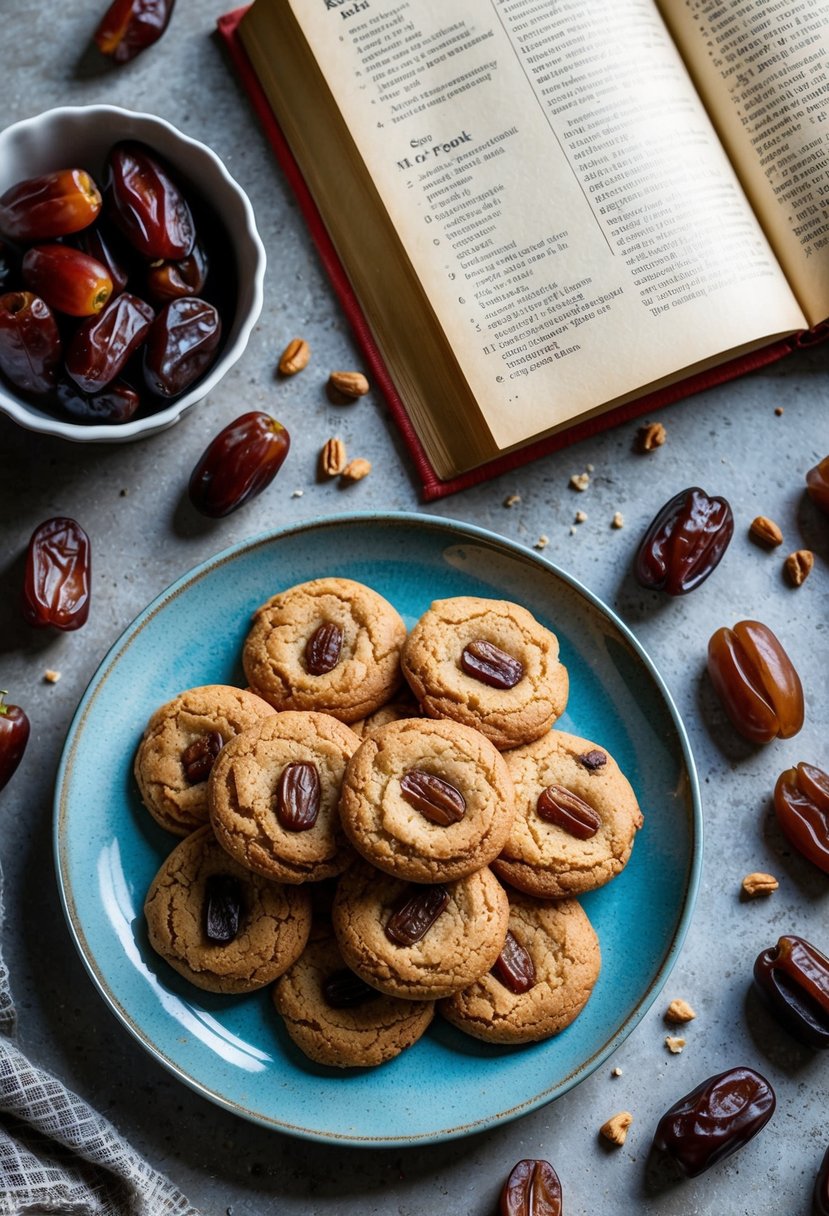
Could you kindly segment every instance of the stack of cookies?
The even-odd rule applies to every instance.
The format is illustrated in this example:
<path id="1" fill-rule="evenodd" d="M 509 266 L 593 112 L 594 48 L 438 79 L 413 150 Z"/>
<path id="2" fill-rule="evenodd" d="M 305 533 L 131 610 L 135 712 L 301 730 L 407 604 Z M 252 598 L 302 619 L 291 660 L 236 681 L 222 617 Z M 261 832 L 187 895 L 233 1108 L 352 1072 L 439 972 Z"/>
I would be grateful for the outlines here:
<path id="1" fill-rule="evenodd" d="M 153 880 L 145 906 L 151 946 L 187 979 L 209 990 L 236 994 L 274 983 L 273 1000 L 291 1038 L 314 1061 L 341 1067 L 380 1064 L 420 1038 L 437 1010 L 462 1031 L 493 1043 L 525 1043 L 553 1035 L 571 1022 L 586 1004 L 600 971 L 600 944 L 576 896 L 607 882 L 626 864 L 642 817 L 631 787 L 605 749 L 551 728 L 566 706 L 569 682 L 554 635 L 517 604 L 469 597 L 434 602 L 409 635 L 396 609 L 372 589 L 350 580 L 326 577 L 283 591 L 258 609 L 242 655 L 248 690 L 211 685 L 183 693 L 152 715 L 134 766 L 143 801 L 162 827 L 184 837 Z"/>

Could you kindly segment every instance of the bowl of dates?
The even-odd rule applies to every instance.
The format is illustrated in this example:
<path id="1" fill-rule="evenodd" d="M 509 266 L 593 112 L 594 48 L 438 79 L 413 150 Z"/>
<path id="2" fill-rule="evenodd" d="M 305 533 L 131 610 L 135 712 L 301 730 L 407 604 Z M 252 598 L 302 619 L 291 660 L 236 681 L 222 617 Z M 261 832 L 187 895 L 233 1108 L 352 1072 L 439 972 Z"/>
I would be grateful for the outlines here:
<path id="1" fill-rule="evenodd" d="M 123 442 L 164 429 L 210 392 L 243 352 L 261 310 L 265 257 L 249 200 L 214 152 L 159 118 L 106 105 L 58 108 L 15 124 L 0 133 L 0 410 L 28 429 L 77 441 Z"/>

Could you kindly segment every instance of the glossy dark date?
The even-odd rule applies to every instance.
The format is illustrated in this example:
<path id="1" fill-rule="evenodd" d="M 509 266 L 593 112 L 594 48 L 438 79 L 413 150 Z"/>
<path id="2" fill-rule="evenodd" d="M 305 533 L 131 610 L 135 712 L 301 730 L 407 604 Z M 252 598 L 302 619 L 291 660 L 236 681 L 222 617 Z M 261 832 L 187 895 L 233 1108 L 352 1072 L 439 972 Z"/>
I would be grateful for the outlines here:
<path id="1" fill-rule="evenodd" d="M 499 1216 L 562 1216 L 563 1206 L 561 1185 L 556 1172 L 548 1161 L 541 1159 L 527 1159 L 518 1162 L 513 1168 L 502 1189 L 499 1202 Z"/>
<path id="2" fill-rule="evenodd" d="M 100 52 L 119 65 L 130 61 L 148 47 L 158 41 L 165 31 L 173 11 L 175 0 L 114 0 L 104 15 L 94 35 L 94 41 Z"/>
<path id="3" fill-rule="evenodd" d="M 313 828 L 318 818 L 321 802 L 321 785 L 319 772 L 315 764 L 307 761 L 290 763 L 282 770 L 277 784 L 276 799 L 276 815 L 281 826 L 287 831 L 296 832 L 305 831 Z"/>
<path id="4" fill-rule="evenodd" d="M 23 614 L 29 624 L 36 627 L 53 627 L 63 631 L 79 629 L 87 620 L 90 604 L 91 548 L 87 534 L 75 520 L 67 517 L 54 517 L 41 524 L 33 533 L 28 546 L 23 591 Z"/>
<path id="5" fill-rule="evenodd" d="M 510 930 L 508 930 L 503 948 L 491 970 L 498 980 L 513 994 L 520 995 L 530 990 L 536 982 L 535 966 L 529 953 Z"/>
<path id="6" fill-rule="evenodd" d="M 820 1049 L 829 1048 L 829 959 L 811 943 L 795 935 L 785 935 L 780 937 L 776 946 L 760 953 L 754 963 L 754 979 L 756 987 L 777 1018 L 795 1037 L 808 1046 Z"/>
<path id="7" fill-rule="evenodd" d="M 326 674 L 335 668 L 340 660 L 344 638 L 342 627 L 335 622 L 322 622 L 307 641 L 304 652 L 305 665 L 309 674 L 318 675 Z"/>
<path id="8" fill-rule="evenodd" d="M 93 226 L 84 230 L 72 238 L 71 244 L 103 265 L 106 269 L 113 283 L 113 296 L 125 290 L 128 282 L 129 274 L 125 264 L 126 260 L 117 240 L 110 230 L 105 229 L 100 221 Z"/>
<path id="9" fill-rule="evenodd" d="M 801 854 L 825 872 L 829 874 L 829 774 L 817 767 L 801 762 L 794 768 L 784 771 L 779 777 L 774 790 L 774 806 L 777 819 L 784 834 Z"/>
<path id="10" fill-rule="evenodd" d="M 22 263 L 22 274 L 25 287 L 43 298 L 52 309 L 70 316 L 85 317 L 100 313 L 113 292 L 113 283 L 105 266 L 85 253 L 68 245 L 47 244 L 33 246 L 25 253 Z"/>
<path id="11" fill-rule="evenodd" d="M 158 314 L 147 335 L 144 356 L 144 376 L 147 386 L 153 393 L 166 398 L 178 396 L 198 380 L 214 361 L 221 337 L 221 322 L 218 312 L 211 304 L 195 297 L 184 297 L 172 301 Z"/>
<path id="12" fill-rule="evenodd" d="M 204 905 L 204 932 L 209 941 L 219 945 L 226 945 L 233 941 L 238 934 L 242 912 L 242 899 L 241 884 L 234 876 L 223 874 L 213 874 L 208 877 L 205 884 Z"/>
<path id="13" fill-rule="evenodd" d="M 475 639 L 464 648 L 460 662 L 463 671 L 485 685 L 501 690 L 512 689 L 524 676 L 524 667 L 520 660 L 510 655 L 495 645 L 483 639 Z"/>
<path id="14" fill-rule="evenodd" d="M 68 344 L 65 360 L 66 371 L 83 391 L 91 394 L 100 391 L 119 375 L 132 355 L 144 341 L 154 319 L 154 310 L 142 300 L 128 292 L 122 292 L 99 314 L 81 324 Z"/>
<path id="15" fill-rule="evenodd" d="M 747 739 L 756 743 L 767 743 L 776 738 L 789 738 L 801 729 L 804 719 L 804 699 L 800 679 L 788 655 L 774 633 L 761 622 L 747 620 L 736 623 L 733 629 L 721 628 L 711 637 L 708 647 L 708 671 L 713 685 L 733 725 Z"/>
<path id="16" fill-rule="evenodd" d="M 449 826 L 463 819 L 466 809 L 466 801 L 460 789 L 436 775 L 420 769 L 412 768 L 407 771 L 400 780 L 400 788 L 402 799 L 415 808 L 428 820 L 440 826 Z"/>
<path id="17" fill-rule="evenodd" d="M 18 767 L 25 751 L 30 732 L 30 722 L 24 710 L 19 706 L 6 703 L 4 699 L 6 694 L 4 689 L 0 694 L 0 791 L 7 784 Z"/>
<path id="18" fill-rule="evenodd" d="M 31 292 L 10 292 L 0 296 L 0 369 L 9 381 L 24 392 L 39 395 L 47 393 L 54 388 L 62 354 L 61 338 L 55 318 L 45 301 Z"/>
<path id="19" fill-rule="evenodd" d="M 15 240 L 34 242 L 48 240 L 74 233 L 89 226 L 96 220 L 102 205 L 102 197 L 95 183 L 85 170 L 75 168 L 57 171 L 21 181 L 9 188 L 0 198 L 0 231 Z"/>
<path id="20" fill-rule="evenodd" d="M 660 1119 L 654 1137 L 654 1147 L 672 1157 L 682 1172 L 689 1177 L 695 1177 L 740 1149 L 764 1127 L 774 1112 L 776 1101 L 772 1086 L 761 1074 L 747 1067 L 737 1067 L 709 1078 L 673 1105 Z"/>
<path id="21" fill-rule="evenodd" d="M 117 424 L 129 421 L 141 406 L 140 395 L 125 381 L 115 380 L 99 393 L 89 395 L 81 391 L 73 381 L 60 380 L 56 388 L 56 397 L 61 408 L 76 422 L 88 424 Z"/>
<path id="22" fill-rule="evenodd" d="M 108 179 L 106 189 L 108 213 L 131 245 L 147 260 L 179 260 L 187 257 L 192 251 L 196 236 L 195 224 L 186 200 L 161 160 L 141 143 L 127 141 L 115 145 L 108 157 Z"/>
<path id="23" fill-rule="evenodd" d="M 187 296 L 199 296 L 205 285 L 208 273 L 208 262 L 206 252 L 197 240 L 191 255 L 179 261 L 160 261 L 151 265 L 146 276 L 146 289 L 148 297 L 156 304 L 163 305 L 172 300 Z"/>
<path id="24" fill-rule="evenodd" d="M 728 502 L 722 497 L 710 497 L 698 487 L 690 487 L 677 494 L 661 508 L 645 533 L 635 560 L 635 575 L 641 585 L 651 590 L 662 590 L 673 596 L 685 594 L 697 588 L 713 571 L 721 560 L 733 534 L 733 516 Z"/>
<path id="25" fill-rule="evenodd" d="M 380 997 L 380 992 L 374 989 L 349 969 L 344 968 L 327 976 L 322 984 L 323 997 L 328 1006 L 334 1009 L 355 1008 Z"/>
<path id="26" fill-rule="evenodd" d="M 420 887 L 413 891 L 394 912 L 387 922 L 385 928 L 386 936 L 397 945 L 406 946 L 414 945 L 423 938 L 438 917 L 446 908 L 450 900 L 449 890 L 441 884 Z"/>
<path id="27" fill-rule="evenodd" d="M 193 470 L 189 483 L 189 496 L 194 507 L 207 517 L 218 518 L 227 515 L 264 490 L 275 477 L 289 450 L 290 438 L 284 427 L 269 415 L 261 412 L 251 412 L 236 419 L 221 431 L 210 443 Z"/>

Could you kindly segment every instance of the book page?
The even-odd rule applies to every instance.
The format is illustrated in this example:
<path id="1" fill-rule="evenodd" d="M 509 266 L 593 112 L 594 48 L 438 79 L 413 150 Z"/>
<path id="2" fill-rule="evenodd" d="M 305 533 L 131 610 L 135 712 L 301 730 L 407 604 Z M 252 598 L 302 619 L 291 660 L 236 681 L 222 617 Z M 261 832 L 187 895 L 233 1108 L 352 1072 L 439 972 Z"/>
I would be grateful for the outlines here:
<path id="1" fill-rule="evenodd" d="M 755 219 L 652 0 L 392 0 L 288 0 L 499 449 L 506 448 L 726 350 L 804 327 L 804 318 Z M 360 216 L 354 215 L 354 243 L 359 251 Z"/>
<path id="2" fill-rule="evenodd" d="M 829 0 L 733 0 L 725 6 L 718 0 L 657 0 L 711 113 L 722 140 L 741 177 L 746 191 L 812 326 L 829 316 L 829 53 Z"/>

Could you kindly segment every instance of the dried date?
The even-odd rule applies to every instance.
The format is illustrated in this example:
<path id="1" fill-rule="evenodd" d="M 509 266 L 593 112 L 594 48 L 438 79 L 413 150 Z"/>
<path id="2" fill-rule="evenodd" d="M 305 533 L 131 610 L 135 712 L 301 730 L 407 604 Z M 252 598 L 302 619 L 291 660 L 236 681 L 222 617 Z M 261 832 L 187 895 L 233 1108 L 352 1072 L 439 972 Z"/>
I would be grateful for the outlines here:
<path id="1" fill-rule="evenodd" d="M 181 756 L 181 760 L 186 780 L 191 784 L 195 784 L 205 781 L 209 775 L 217 757 L 224 744 L 223 738 L 220 732 L 213 731 L 201 735 L 184 750 Z"/>
<path id="2" fill-rule="evenodd" d="M 422 814 L 430 821 L 441 826 L 449 826 L 463 819 L 466 809 L 466 802 L 462 793 L 455 786 L 436 775 L 416 768 L 407 771 L 400 781 L 401 794 L 404 800 Z"/>
<path id="3" fill-rule="evenodd" d="M 65 360 L 66 371 L 84 392 L 92 394 L 104 388 L 121 373 L 129 359 L 145 339 L 155 315 L 151 307 L 131 293 L 123 292 L 114 299 L 96 316 L 90 318 L 81 324 L 68 344 Z"/>
<path id="4" fill-rule="evenodd" d="M 179 260 L 189 256 L 195 244 L 196 229 L 188 203 L 161 160 L 144 145 L 132 140 L 114 145 L 108 156 L 108 177 L 105 191 L 108 213 L 132 247 L 147 260 Z"/>
<path id="5" fill-rule="evenodd" d="M 117 380 L 108 385 L 104 390 L 93 395 L 88 395 L 82 392 L 73 381 L 58 381 L 56 397 L 63 410 L 77 422 L 88 424 L 117 424 L 129 421 L 139 408 L 141 404 L 140 396 L 132 387 L 122 380 Z"/>
<path id="6" fill-rule="evenodd" d="M 184 297 L 172 301 L 157 315 L 147 335 L 144 356 L 144 378 L 149 389 L 159 396 L 170 398 L 180 395 L 202 376 L 215 359 L 221 337 L 222 327 L 218 312 L 211 304 L 195 297 Z"/>
<path id="7" fill-rule="evenodd" d="M 79 231 L 94 223 L 102 208 L 102 196 L 95 183 L 85 170 L 74 168 L 52 172 L 18 182 L 7 190 L 0 198 L 0 231 L 15 240 L 27 242 L 38 242 L 68 235 Z"/>
<path id="8" fill-rule="evenodd" d="M 510 930 L 508 930 L 503 948 L 491 970 L 498 980 L 513 994 L 520 995 L 530 990 L 536 982 L 535 966 L 529 953 Z"/>
<path id="9" fill-rule="evenodd" d="M 707 1079 L 673 1105 L 660 1119 L 654 1137 L 654 1147 L 672 1157 L 686 1177 L 695 1177 L 740 1149 L 764 1127 L 774 1112 L 776 1101 L 772 1086 L 761 1074 L 747 1067 L 737 1067 Z"/>
<path id="10" fill-rule="evenodd" d="M 276 803 L 276 812 L 279 822 L 285 830 L 296 832 L 312 829 L 319 815 L 321 799 L 321 784 L 317 767 L 312 762 L 296 762 L 286 766 L 282 771 L 277 784 Z"/>
<path id="11" fill-rule="evenodd" d="M 93 226 L 77 234 L 71 241 L 72 246 L 79 249 L 105 267 L 113 283 L 113 297 L 126 289 L 129 275 L 125 265 L 126 260 L 123 253 L 119 248 L 111 231 L 105 229 L 100 221 Z"/>
<path id="12" fill-rule="evenodd" d="M 829 1047 L 829 959 L 811 943 L 795 935 L 782 935 L 776 946 L 761 952 L 755 961 L 753 974 L 756 988 L 780 1023 L 802 1042 L 812 1048 L 824 1049 Z"/>
<path id="13" fill-rule="evenodd" d="M 147 48 L 159 40 L 164 33 L 172 15 L 175 0 L 114 0 L 104 15 L 93 37 L 94 41 L 100 52 L 119 65 L 130 61 Z"/>
<path id="14" fill-rule="evenodd" d="M 25 751 L 30 733 L 30 723 L 27 715 L 21 707 L 5 702 L 6 693 L 3 689 L 0 693 L 0 791 L 6 786 L 18 767 Z"/>
<path id="15" fill-rule="evenodd" d="M 784 771 L 777 780 L 774 792 L 774 808 L 781 829 L 789 840 L 802 855 L 825 872 L 829 874 L 829 775 L 818 767 L 801 762 L 796 767 Z"/>
<path id="16" fill-rule="evenodd" d="M 216 944 L 226 945 L 233 941 L 238 934 L 242 915 L 242 898 L 241 885 L 235 877 L 224 874 L 213 874 L 208 877 L 205 884 L 204 907 L 204 931 L 208 940 Z"/>
<path id="17" fill-rule="evenodd" d="M 733 629 L 721 628 L 711 637 L 708 647 L 708 671 L 715 689 L 733 725 L 747 739 L 756 743 L 767 743 L 776 737 L 789 738 L 802 728 L 804 717 L 804 703 L 802 685 L 794 666 L 779 641 L 769 628 L 759 621 L 739 621 Z"/>
<path id="18" fill-rule="evenodd" d="M 380 997 L 381 993 L 369 985 L 349 969 L 344 968 L 327 976 L 322 984 L 322 993 L 325 1001 L 332 1009 L 341 1009 L 358 1007 Z"/>
<path id="19" fill-rule="evenodd" d="M 179 298 L 189 296 L 199 296 L 205 285 L 208 273 L 208 262 L 206 252 L 198 240 L 190 255 L 179 261 L 159 261 L 152 264 L 146 274 L 147 294 L 153 302 L 162 305 Z"/>
<path id="20" fill-rule="evenodd" d="M 824 511 L 829 513 L 829 456 L 826 456 L 813 468 L 808 471 L 806 475 L 807 492 L 812 500 Z"/>
<path id="21" fill-rule="evenodd" d="M 200 513 L 213 518 L 226 516 L 263 491 L 275 477 L 289 451 L 290 438 L 286 429 L 268 414 L 252 411 L 234 420 L 211 441 L 194 468 L 189 481 L 189 496 L 192 504 Z"/>
<path id="22" fill-rule="evenodd" d="M 326 674 L 334 669 L 339 663 L 344 639 L 342 628 L 334 621 L 321 623 L 307 641 L 304 654 L 306 668 L 309 674 L 316 675 Z"/>
<path id="23" fill-rule="evenodd" d="M 33 245 L 25 254 L 22 263 L 23 282 L 26 288 L 42 298 L 55 311 L 71 316 L 84 317 L 99 313 L 105 306 L 113 291 L 113 282 L 105 266 L 85 253 L 68 245 L 54 244 Z"/>
<path id="24" fill-rule="evenodd" d="M 63 631 L 79 629 L 87 620 L 90 604 L 91 548 L 87 534 L 75 520 L 67 517 L 54 517 L 41 524 L 33 533 L 28 546 L 22 601 L 23 615 L 29 624 L 36 627 L 53 627 Z"/>
<path id="25" fill-rule="evenodd" d="M 422 939 L 450 902 L 449 890 L 441 884 L 417 887 L 412 894 L 408 895 L 390 917 L 385 926 L 386 936 L 397 945 L 412 946 Z"/>
<path id="26" fill-rule="evenodd" d="M 464 672 L 488 686 L 501 690 L 512 689 L 524 677 L 524 667 L 520 661 L 493 644 L 483 639 L 475 639 L 464 648 L 461 657 L 461 666 Z"/>
<path id="27" fill-rule="evenodd" d="M 734 521 L 730 506 L 723 497 L 710 497 L 698 487 L 690 487 L 677 494 L 661 508 L 645 533 L 635 560 L 635 575 L 641 585 L 651 590 L 662 590 L 673 596 L 685 594 L 695 589 L 705 581 L 720 562 L 733 534 Z"/>
<path id="28" fill-rule="evenodd" d="M 57 324 L 49 307 L 41 298 L 30 292 L 10 292 L 0 296 L 0 369 L 9 381 L 23 392 L 41 396 L 54 388 L 62 354 L 62 344 Z"/>
<path id="29" fill-rule="evenodd" d="M 555 1170 L 548 1161 L 541 1159 L 524 1159 L 514 1166 L 501 1191 L 499 1203 L 499 1216 L 562 1216 L 563 1206 L 561 1185 Z"/>
<path id="30" fill-rule="evenodd" d="M 593 837 L 601 826 L 601 819 L 595 810 L 575 793 L 559 785 L 551 785 L 543 790 L 537 801 L 537 814 L 543 820 L 561 828 L 570 835 L 582 841 Z"/>

